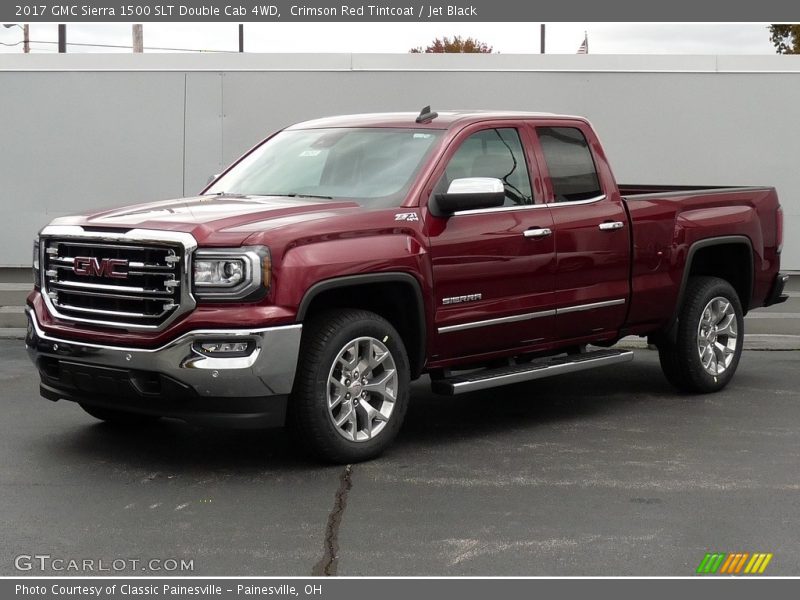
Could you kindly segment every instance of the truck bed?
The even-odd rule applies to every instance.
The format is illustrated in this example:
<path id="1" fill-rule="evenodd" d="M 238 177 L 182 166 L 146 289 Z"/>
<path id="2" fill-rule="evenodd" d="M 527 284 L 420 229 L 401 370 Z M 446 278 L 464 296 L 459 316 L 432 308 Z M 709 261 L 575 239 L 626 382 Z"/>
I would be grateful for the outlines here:
<path id="1" fill-rule="evenodd" d="M 775 275 L 776 254 L 776 211 L 779 205 L 776 191 L 770 187 L 742 187 L 643 185 L 619 185 L 632 225 L 631 305 L 627 322 L 634 326 L 667 319 L 677 302 L 684 279 L 684 268 L 692 245 L 705 239 L 737 237 L 748 239 L 752 249 L 754 270 L 750 297 L 742 300 L 745 308 L 763 305 Z M 744 269 L 749 266 L 735 253 L 730 259 Z"/>

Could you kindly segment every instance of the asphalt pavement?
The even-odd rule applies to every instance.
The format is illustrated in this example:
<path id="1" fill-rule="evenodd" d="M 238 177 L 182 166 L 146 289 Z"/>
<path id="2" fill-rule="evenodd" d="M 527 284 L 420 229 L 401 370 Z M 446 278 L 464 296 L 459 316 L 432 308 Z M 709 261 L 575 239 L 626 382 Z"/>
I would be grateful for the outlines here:
<path id="1" fill-rule="evenodd" d="M 721 393 L 705 396 L 679 395 L 662 378 L 655 352 L 637 349 L 634 363 L 451 398 L 432 395 L 425 379 L 415 384 L 406 424 L 397 442 L 383 458 L 349 467 L 322 466 L 305 459 L 283 431 L 243 432 L 195 429 L 168 419 L 139 430 L 119 430 L 93 420 L 75 404 L 39 399 L 35 374 L 19 340 L 0 340 L 0 395 L 5 413 L 0 424 L 0 575 L 83 574 L 92 573 L 14 569 L 16 556 L 44 554 L 65 560 L 193 560 L 193 571 L 165 573 L 136 567 L 104 574 L 167 575 L 692 575 L 706 552 L 773 552 L 766 575 L 800 575 L 800 423 L 799 352 L 745 352 L 735 381 Z"/>

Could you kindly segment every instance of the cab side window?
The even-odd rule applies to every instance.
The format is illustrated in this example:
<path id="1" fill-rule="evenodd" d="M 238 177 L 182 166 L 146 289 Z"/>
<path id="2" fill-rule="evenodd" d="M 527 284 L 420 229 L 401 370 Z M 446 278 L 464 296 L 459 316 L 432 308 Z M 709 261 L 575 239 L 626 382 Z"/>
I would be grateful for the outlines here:
<path id="1" fill-rule="evenodd" d="M 518 131 L 514 128 L 494 128 L 481 131 L 471 135 L 464 141 L 448 163 L 444 174 L 435 187 L 434 193 L 446 192 L 451 182 L 456 179 L 474 177 L 490 177 L 499 179 L 503 182 L 506 196 L 504 206 L 528 205 L 533 203 L 531 185 L 525 156 Z"/>
<path id="2" fill-rule="evenodd" d="M 553 189 L 555 202 L 566 202 L 593 199 L 603 194 L 593 158 L 585 136 L 579 129 L 571 127 L 537 127 L 537 134 L 542 148 Z"/>

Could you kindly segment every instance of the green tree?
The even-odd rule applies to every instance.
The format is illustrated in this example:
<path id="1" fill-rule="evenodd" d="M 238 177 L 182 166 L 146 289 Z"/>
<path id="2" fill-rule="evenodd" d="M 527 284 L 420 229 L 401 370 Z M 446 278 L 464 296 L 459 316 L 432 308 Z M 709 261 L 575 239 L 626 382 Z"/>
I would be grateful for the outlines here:
<path id="1" fill-rule="evenodd" d="M 800 24 L 773 24 L 769 26 L 771 36 L 769 37 L 776 48 L 777 53 L 782 54 L 800 54 Z"/>
<path id="2" fill-rule="evenodd" d="M 410 49 L 409 52 L 414 53 L 493 53 L 493 48 L 485 43 L 470 37 L 464 38 L 455 35 L 452 39 L 445 36 L 441 39 L 437 38 L 429 45 L 425 48 L 417 47 Z"/>

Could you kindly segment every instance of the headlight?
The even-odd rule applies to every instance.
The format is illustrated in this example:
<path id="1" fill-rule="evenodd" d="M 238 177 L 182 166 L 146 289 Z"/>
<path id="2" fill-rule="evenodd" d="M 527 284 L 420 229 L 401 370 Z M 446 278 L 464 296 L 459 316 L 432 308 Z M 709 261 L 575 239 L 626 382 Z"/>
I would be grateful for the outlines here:
<path id="1" fill-rule="evenodd" d="M 224 249 L 203 249 L 196 251 L 193 261 L 193 285 L 195 294 L 199 299 L 230 300 L 255 299 L 268 289 L 270 282 L 270 261 L 268 248 L 261 246 Z"/>
<path id="2" fill-rule="evenodd" d="M 33 275 L 34 283 L 35 287 L 40 287 L 41 283 L 40 266 L 40 245 L 38 235 L 33 242 L 33 252 L 32 261 Z"/>
<path id="3" fill-rule="evenodd" d="M 214 259 L 196 260 L 194 267 L 194 281 L 196 286 L 201 287 L 232 287 L 239 284 L 244 281 L 246 268 L 243 260 L 236 258 L 231 259 Z"/>

